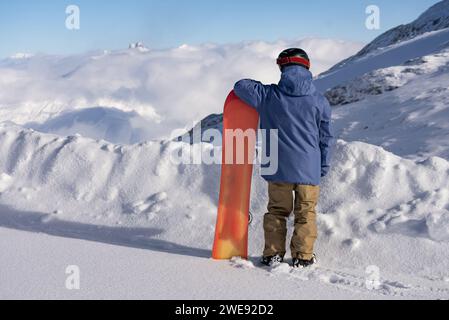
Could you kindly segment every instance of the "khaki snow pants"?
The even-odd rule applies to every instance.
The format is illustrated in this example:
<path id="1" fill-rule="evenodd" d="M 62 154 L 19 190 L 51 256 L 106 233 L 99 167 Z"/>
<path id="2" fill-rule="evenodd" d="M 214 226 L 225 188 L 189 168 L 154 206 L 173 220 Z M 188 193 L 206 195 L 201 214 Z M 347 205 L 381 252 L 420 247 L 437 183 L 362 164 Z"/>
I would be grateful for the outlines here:
<path id="1" fill-rule="evenodd" d="M 287 219 L 294 210 L 295 222 L 293 235 L 291 243 L 291 249 L 292 257 L 307 260 L 312 259 L 314 251 L 314 245 L 317 238 L 316 211 L 316 206 L 318 202 L 320 190 L 320 186 L 314 186 L 283 183 L 274 183 L 270 182 L 268 187 L 269 191 L 269 197 L 268 212 L 264 218 L 265 245 L 264 256 L 272 256 L 277 254 L 284 256 L 286 252 L 287 223 Z"/>

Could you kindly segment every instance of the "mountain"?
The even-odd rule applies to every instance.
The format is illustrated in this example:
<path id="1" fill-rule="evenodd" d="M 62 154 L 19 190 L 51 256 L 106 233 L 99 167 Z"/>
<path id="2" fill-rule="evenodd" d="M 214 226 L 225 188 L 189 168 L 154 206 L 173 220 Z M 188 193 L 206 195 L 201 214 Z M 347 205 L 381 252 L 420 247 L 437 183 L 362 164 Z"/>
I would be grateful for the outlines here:
<path id="1" fill-rule="evenodd" d="M 150 51 L 145 45 L 143 42 L 136 42 L 134 43 L 130 43 L 129 45 L 129 49 L 133 49 L 137 50 L 141 52 L 146 52 Z"/>
<path id="2" fill-rule="evenodd" d="M 436 73 L 440 73 L 448 69 L 448 61 L 449 46 L 432 54 L 409 60 L 402 64 L 396 66 L 378 69 L 365 74 L 361 76 L 342 83 L 332 88 L 328 89 L 325 93 L 332 106 L 343 105 L 359 101 L 371 95 L 379 95 L 383 93 L 395 90 L 414 81 L 421 81 L 423 76 L 435 75 Z"/>
<path id="3" fill-rule="evenodd" d="M 449 0 L 444 0 L 431 7 L 412 23 L 394 28 L 379 36 L 355 55 L 337 64 L 317 77 L 316 84 L 319 89 L 326 93 L 332 105 L 346 104 L 358 101 L 368 95 L 375 95 L 394 90 L 404 85 L 413 79 L 417 79 L 420 75 L 427 74 L 437 71 L 438 67 L 446 63 L 438 57 L 445 56 L 446 48 L 449 48 L 449 9 Z"/>
<path id="4" fill-rule="evenodd" d="M 365 75 L 330 89 L 327 94 L 335 104 L 346 104 L 334 107 L 334 127 L 338 137 L 350 141 L 361 141 L 380 146 L 387 150 L 403 157 L 414 159 L 423 160 L 430 156 L 437 156 L 449 160 L 449 124 L 447 120 L 449 115 L 449 48 L 414 60 L 402 65 L 376 70 Z"/>
<path id="5" fill-rule="evenodd" d="M 369 55 L 379 49 L 388 47 L 395 44 L 414 38 L 425 33 L 445 29 L 449 27 L 449 0 L 445 0 L 436 4 L 423 13 L 421 16 L 410 24 L 402 25 L 392 29 L 381 35 L 366 46 L 358 53 L 354 56 L 347 59 L 338 64 L 329 71 L 330 72 L 343 66 L 351 62 Z"/>
<path id="6" fill-rule="evenodd" d="M 449 127 L 446 120 L 449 116 L 449 79 L 448 75 L 449 65 L 449 0 L 438 3 L 428 10 L 413 23 L 393 29 L 380 36 L 354 56 L 338 64 L 317 78 L 316 85 L 325 93 L 332 105 L 337 106 L 334 110 L 335 127 L 338 137 L 351 141 L 362 141 L 380 146 L 400 156 L 415 159 L 424 159 L 430 156 L 438 156 L 449 160 L 449 145 L 448 141 Z"/>
<path id="7" fill-rule="evenodd" d="M 449 43 L 449 28 L 433 31 L 420 35 L 414 38 L 390 45 L 386 47 L 379 48 L 362 57 L 356 56 L 345 62 L 338 64 L 330 70 L 319 75 L 315 81 L 317 88 L 323 92 L 338 85 L 377 70 L 401 65 L 413 60 L 435 53 L 448 47 Z"/>

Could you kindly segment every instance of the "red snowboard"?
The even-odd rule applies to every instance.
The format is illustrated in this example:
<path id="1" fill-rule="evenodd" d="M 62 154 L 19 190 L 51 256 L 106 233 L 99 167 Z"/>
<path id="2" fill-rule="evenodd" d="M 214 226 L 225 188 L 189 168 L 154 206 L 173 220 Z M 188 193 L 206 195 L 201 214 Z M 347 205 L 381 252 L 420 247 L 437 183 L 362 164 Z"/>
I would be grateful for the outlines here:
<path id="1" fill-rule="evenodd" d="M 254 155 L 255 153 L 256 133 L 258 126 L 259 116 L 256 110 L 240 100 L 232 91 L 226 100 L 224 108 L 223 131 L 223 156 L 219 204 L 214 246 L 212 255 L 214 259 L 229 259 L 233 257 L 237 257 L 248 258 L 248 235 L 249 213 L 250 197 Z M 237 139 L 233 136 L 236 130 L 241 130 L 249 135 L 250 138 L 245 139 L 244 148 L 241 144 L 237 143 Z M 240 152 L 240 161 L 236 155 Z"/>

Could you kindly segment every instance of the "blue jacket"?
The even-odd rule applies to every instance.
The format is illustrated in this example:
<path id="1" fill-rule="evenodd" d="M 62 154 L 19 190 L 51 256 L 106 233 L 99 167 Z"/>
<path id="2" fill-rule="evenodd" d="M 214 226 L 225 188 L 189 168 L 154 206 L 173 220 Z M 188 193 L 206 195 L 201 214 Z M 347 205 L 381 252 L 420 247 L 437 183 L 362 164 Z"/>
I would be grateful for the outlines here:
<path id="1" fill-rule="evenodd" d="M 331 150 L 333 143 L 333 135 L 331 127 L 331 108 L 326 98 L 315 89 L 311 72 L 300 66 L 289 66 L 284 68 L 281 79 L 278 85 L 264 85 L 259 82 L 247 79 L 239 81 L 235 86 L 234 90 L 237 96 L 245 102 L 256 109 L 260 115 L 260 123 L 261 129 L 278 129 L 278 170 L 276 174 L 268 176 L 263 176 L 267 181 L 311 185 L 319 185 L 321 178 L 328 173 L 330 166 Z M 269 151 L 270 141 L 263 151 L 266 155 Z"/>

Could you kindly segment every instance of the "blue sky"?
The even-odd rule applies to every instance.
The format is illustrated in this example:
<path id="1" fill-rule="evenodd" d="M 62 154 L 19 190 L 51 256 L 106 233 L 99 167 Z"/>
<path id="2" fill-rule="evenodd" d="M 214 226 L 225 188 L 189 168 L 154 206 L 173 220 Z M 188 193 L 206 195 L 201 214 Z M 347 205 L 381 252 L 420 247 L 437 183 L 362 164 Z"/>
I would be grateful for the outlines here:
<path id="1" fill-rule="evenodd" d="M 342 1 L 326 0 L 173 0 L 0 0 L 0 58 L 19 52 L 34 53 L 54 53 L 58 54 L 77 53 L 97 49 L 116 49 L 125 48 L 132 41 L 144 41 L 149 48 L 164 48 L 178 46 L 185 43 L 196 44 L 207 42 L 221 43 L 248 40 L 263 40 L 292 39 L 306 37 L 327 37 L 368 42 L 381 33 L 394 26 L 412 21 L 426 9 L 439 1 L 435 0 L 346 0 Z M 381 12 L 381 31 L 370 31 L 365 28 L 365 7 L 371 4 L 379 5 Z M 65 8 L 71 4 L 78 5 L 81 11 L 81 29 L 77 31 L 70 31 L 65 28 Z"/>

